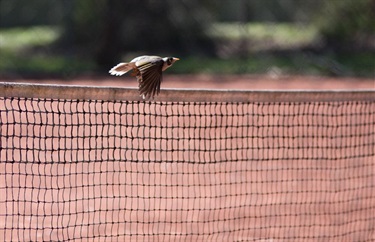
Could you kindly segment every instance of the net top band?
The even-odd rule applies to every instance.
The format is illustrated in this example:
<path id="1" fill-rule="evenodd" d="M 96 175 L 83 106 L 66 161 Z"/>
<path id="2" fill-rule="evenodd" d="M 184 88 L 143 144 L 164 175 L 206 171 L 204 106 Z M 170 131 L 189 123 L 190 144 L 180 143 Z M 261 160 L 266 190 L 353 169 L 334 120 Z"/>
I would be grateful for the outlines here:
<path id="1" fill-rule="evenodd" d="M 375 101 L 375 89 L 355 90 L 236 90 L 214 89 L 162 89 L 160 95 L 156 97 L 153 101 L 184 102 L 321 102 L 344 101 Z M 0 96 L 5 97 L 45 98 L 52 99 L 111 100 L 142 101 L 137 88 L 112 87 L 94 86 L 66 85 L 20 83 L 0 82 Z"/>

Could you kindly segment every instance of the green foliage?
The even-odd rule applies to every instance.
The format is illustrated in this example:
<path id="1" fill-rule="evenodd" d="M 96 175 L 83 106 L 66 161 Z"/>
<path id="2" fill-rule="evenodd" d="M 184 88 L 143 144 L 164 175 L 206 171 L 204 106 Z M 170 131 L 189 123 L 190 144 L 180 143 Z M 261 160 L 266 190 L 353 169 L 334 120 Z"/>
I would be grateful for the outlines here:
<path id="1" fill-rule="evenodd" d="M 18 73 L 18 75 L 46 75 L 57 74 L 62 76 L 76 74 L 86 71 L 93 70 L 95 67 L 94 63 L 72 56 L 62 55 L 51 53 L 48 47 L 50 45 L 59 38 L 61 32 L 59 28 L 46 26 L 36 26 L 38 27 L 20 28 L 12 28 L 0 30 L 0 73 Z"/>
<path id="2" fill-rule="evenodd" d="M 288 74 L 347 75 L 374 76 L 375 0 L 247 0 L 235 1 L 195 0 L 183 1 L 167 0 L 163 1 L 151 0 L 126 1 L 120 0 L 71 0 L 57 1 L 35 0 L 0 0 L 0 72 L 33 73 L 67 75 L 89 71 L 106 74 L 109 68 L 121 60 L 126 60 L 143 54 L 173 55 L 183 58 L 181 62 L 168 71 L 174 73 L 266 73 L 273 70 Z"/>
<path id="3" fill-rule="evenodd" d="M 0 62 L 0 73 L 5 71 L 9 73 L 17 73 L 17 75 L 26 76 L 34 76 L 57 75 L 62 77 L 67 76 L 75 75 L 86 72 L 91 71 L 95 68 L 95 65 L 91 62 L 80 59 L 72 58 L 68 58 L 64 56 L 52 55 L 16 55 L 11 52 L 0 52 L 0 59 L 7 60 Z"/>
<path id="4" fill-rule="evenodd" d="M 60 32 L 58 28 L 54 28 L 46 26 L 33 26 L 35 27 L 24 28 L 26 27 L 20 28 L 21 27 L 15 28 L 6 29 L 0 31 L 0 50 L 15 50 L 26 49 L 31 47 L 42 46 L 49 44 L 56 40 L 60 36 Z"/>
<path id="5" fill-rule="evenodd" d="M 59 24 L 63 21 L 65 14 L 65 6 L 66 0 L 62 1 L 36 0 L 0 0 L 0 28 L 21 27 L 41 25 L 55 25 Z"/>
<path id="6" fill-rule="evenodd" d="M 309 22 L 321 5 L 324 0 L 233 0 L 221 0 L 215 2 L 221 6 L 217 8 L 217 20 L 225 22 L 282 22 L 296 22 L 305 23 Z"/>
<path id="7" fill-rule="evenodd" d="M 71 5 L 72 10 L 69 19 L 65 25 L 62 44 L 83 51 L 91 57 L 98 63 L 105 68 L 120 60 L 123 53 L 142 52 L 174 53 L 175 55 L 190 54 L 201 52 L 208 54 L 213 52 L 212 44 L 205 34 L 205 27 L 210 23 L 209 18 L 209 14 L 206 10 L 206 1 L 208 8 L 210 0 L 202 1 L 197 0 L 187 1 L 177 1 L 171 0 L 162 2 L 147 0 L 130 1 L 114 0 L 98 0 L 94 1 L 78 0 Z"/>
<path id="8" fill-rule="evenodd" d="M 290 23 L 273 23 L 251 22 L 243 24 L 236 22 L 232 23 L 215 23 L 212 28 L 209 29 L 208 34 L 214 38 L 220 40 L 233 41 L 246 40 L 251 41 L 251 50 L 256 51 L 273 47 L 278 49 L 291 48 L 297 48 L 312 45 L 319 39 L 318 32 L 315 26 L 311 25 Z"/>
<path id="9" fill-rule="evenodd" d="M 360 44 L 362 39 L 370 38 L 375 36 L 375 0 L 341 0 L 339 1 L 325 1 L 321 11 L 317 18 L 317 25 L 319 26 L 321 33 L 325 38 L 329 46 L 334 47 L 346 47 L 350 44 Z"/>
<path id="10" fill-rule="evenodd" d="M 244 58 L 230 58 L 226 59 L 212 58 L 203 58 L 191 57 L 185 58 L 180 62 L 168 70 L 169 73 L 195 73 L 218 74 L 247 74 L 245 73 L 258 74 L 272 73 L 294 75 L 292 74 L 305 75 L 336 76 L 351 76 L 374 77 L 374 65 L 375 53 L 357 53 L 335 54 L 326 54 L 320 55 L 309 53 L 298 52 L 281 55 L 263 54 L 258 54 Z"/>
<path id="11" fill-rule="evenodd" d="M 359 53 L 337 53 L 315 54 L 295 51 L 290 53 L 274 54 L 265 52 L 248 55 L 241 58 L 234 56 L 227 58 L 214 58 L 198 56 L 183 57 L 181 62 L 169 69 L 167 73 L 197 73 L 218 74 L 271 73 L 275 71 L 278 73 L 289 74 L 328 75 L 374 76 L 374 65 L 375 53 L 371 52 Z M 59 36 L 61 31 L 57 28 L 43 26 L 45 27 L 21 28 L 14 28 L 0 31 L 0 73 L 9 72 L 17 73 L 21 75 L 51 75 L 68 76 L 96 70 L 96 66 L 93 60 L 65 53 L 53 53 L 48 48 Z M 269 31 L 269 26 L 256 23 L 246 25 L 252 34 L 248 36 L 241 33 L 236 33 L 235 25 L 221 24 L 216 25 L 220 31 L 214 33 L 215 38 L 228 38 L 235 41 L 238 36 L 256 39 L 261 43 L 270 38 L 274 40 L 276 44 L 284 44 L 288 42 L 296 44 L 306 43 L 306 36 L 311 36 L 310 42 L 314 40 L 315 32 L 307 28 L 299 33 L 294 26 L 283 24 L 279 27 L 275 24 L 276 31 Z M 108 70 L 99 73 L 106 74 Z"/>

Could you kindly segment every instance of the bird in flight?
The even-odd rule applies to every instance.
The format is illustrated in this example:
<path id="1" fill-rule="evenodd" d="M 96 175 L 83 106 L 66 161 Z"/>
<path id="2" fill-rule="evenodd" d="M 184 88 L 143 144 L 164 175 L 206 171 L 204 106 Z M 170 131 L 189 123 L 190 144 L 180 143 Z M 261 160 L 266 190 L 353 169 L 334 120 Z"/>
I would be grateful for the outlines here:
<path id="1" fill-rule="evenodd" d="M 160 93 L 160 86 L 162 79 L 162 72 L 174 64 L 180 58 L 170 57 L 148 56 L 144 56 L 136 57 L 128 63 L 120 63 L 112 68 L 109 72 L 112 75 L 120 76 L 132 70 L 132 76 L 136 76 L 137 80 L 139 84 L 139 89 L 140 95 L 145 99 L 149 99 Z"/>

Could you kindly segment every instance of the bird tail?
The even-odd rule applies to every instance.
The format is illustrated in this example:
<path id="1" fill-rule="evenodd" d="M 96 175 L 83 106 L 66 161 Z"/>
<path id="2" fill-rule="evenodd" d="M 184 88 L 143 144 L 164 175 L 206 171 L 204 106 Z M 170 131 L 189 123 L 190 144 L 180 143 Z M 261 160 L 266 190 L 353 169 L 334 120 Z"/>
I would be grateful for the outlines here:
<path id="1" fill-rule="evenodd" d="M 120 76 L 135 68 L 135 63 L 131 62 L 132 63 L 120 63 L 112 68 L 109 72 L 112 75 Z"/>

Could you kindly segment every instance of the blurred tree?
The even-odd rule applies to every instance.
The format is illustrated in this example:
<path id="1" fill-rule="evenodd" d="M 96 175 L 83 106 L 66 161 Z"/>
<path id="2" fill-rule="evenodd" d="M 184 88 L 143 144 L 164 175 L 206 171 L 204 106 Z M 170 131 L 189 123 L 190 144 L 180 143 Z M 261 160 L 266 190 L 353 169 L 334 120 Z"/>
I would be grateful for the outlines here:
<path id="1" fill-rule="evenodd" d="M 209 9 L 212 7 L 211 0 L 198 0 L 180 1 L 168 0 L 164 1 L 148 0 L 127 1 L 117 0 L 76 0 L 70 3 L 72 10 L 69 16 L 69 21 L 64 21 L 66 22 L 64 34 L 62 38 L 65 45 L 74 46 L 78 49 L 85 49 L 96 61 L 101 67 L 106 68 L 118 61 L 122 54 L 131 52 L 152 53 L 173 53 L 176 55 L 183 55 L 191 53 L 200 54 L 211 54 L 215 52 L 211 41 L 205 34 L 206 27 L 210 24 L 210 16 Z"/>
<path id="2" fill-rule="evenodd" d="M 337 0 L 335 1 L 325 1 L 317 17 L 317 22 L 321 33 L 325 40 L 327 45 L 335 49 L 348 49 L 349 44 L 351 50 L 365 47 L 370 41 L 374 41 L 375 37 L 375 0 Z"/>
<path id="3" fill-rule="evenodd" d="M 40 25 L 55 25 L 60 24 L 63 18 L 64 14 L 63 1 L 32 0 L 28 1 L 24 0 L 0 0 L 0 27 L 21 27 Z"/>
<path id="4" fill-rule="evenodd" d="M 218 11 L 217 16 L 217 20 L 227 22 L 235 21 L 248 22 L 309 22 L 314 17 L 315 11 L 317 11 L 325 0 L 253 0 L 220 0 L 221 6 Z M 247 14 L 243 15 L 245 11 Z"/>

